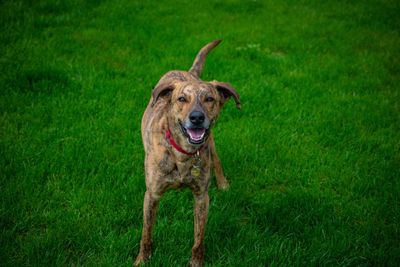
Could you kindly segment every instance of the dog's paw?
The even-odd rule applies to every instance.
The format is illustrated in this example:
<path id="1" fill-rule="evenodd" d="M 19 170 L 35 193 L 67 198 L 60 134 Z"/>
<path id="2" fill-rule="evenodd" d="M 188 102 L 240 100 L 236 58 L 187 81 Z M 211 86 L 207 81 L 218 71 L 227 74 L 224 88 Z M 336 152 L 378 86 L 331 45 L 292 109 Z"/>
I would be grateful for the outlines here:
<path id="1" fill-rule="evenodd" d="M 139 266 L 145 264 L 145 262 L 149 260 L 151 256 L 151 254 L 145 255 L 142 254 L 144 253 L 140 253 L 137 257 L 135 261 L 134 262 L 133 266 Z"/>
<path id="2" fill-rule="evenodd" d="M 227 190 L 230 188 L 229 182 L 226 180 L 224 181 L 222 181 L 218 183 L 217 184 L 218 189 L 226 191 Z"/>
<path id="3" fill-rule="evenodd" d="M 190 267 L 202 267 L 203 265 L 203 260 L 196 259 L 192 259 L 190 262 Z"/>
<path id="4" fill-rule="evenodd" d="M 144 264 L 145 262 L 142 256 L 141 258 L 140 255 L 139 255 L 134 262 L 133 266 L 139 266 Z"/>

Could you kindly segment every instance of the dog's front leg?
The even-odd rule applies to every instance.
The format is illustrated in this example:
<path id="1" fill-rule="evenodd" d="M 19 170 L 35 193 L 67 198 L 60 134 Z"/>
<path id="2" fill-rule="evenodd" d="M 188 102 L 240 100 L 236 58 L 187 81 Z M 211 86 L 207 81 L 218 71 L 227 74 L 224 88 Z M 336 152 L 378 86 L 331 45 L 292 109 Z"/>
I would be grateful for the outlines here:
<path id="1" fill-rule="evenodd" d="M 191 265 L 192 267 L 203 266 L 204 256 L 204 244 L 203 244 L 205 232 L 205 227 L 207 219 L 208 213 L 209 204 L 209 200 L 208 191 L 199 195 L 194 194 L 195 199 L 194 210 L 194 244 L 192 248 L 192 254 Z"/>
<path id="2" fill-rule="evenodd" d="M 151 191 L 146 191 L 144 199 L 143 221 L 142 236 L 140 246 L 140 251 L 134 263 L 134 266 L 137 266 L 143 263 L 151 257 L 152 243 L 152 234 L 154 223 L 155 223 L 156 213 L 158 206 L 160 197 L 155 195 Z"/>

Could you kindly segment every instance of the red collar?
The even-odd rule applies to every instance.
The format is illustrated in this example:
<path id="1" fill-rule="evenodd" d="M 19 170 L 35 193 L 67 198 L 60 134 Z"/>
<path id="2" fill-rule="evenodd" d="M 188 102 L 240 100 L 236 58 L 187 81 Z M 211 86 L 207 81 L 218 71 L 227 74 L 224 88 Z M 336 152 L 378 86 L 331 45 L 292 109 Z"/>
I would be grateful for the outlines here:
<path id="1" fill-rule="evenodd" d="M 168 130 L 167 129 L 165 134 L 168 141 L 171 145 L 172 146 L 178 151 L 184 154 L 189 156 L 193 156 L 198 152 L 200 151 L 202 147 L 201 147 L 196 151 L 192 153 L 186 151 L 176 143 L 172 136 L 170 131 Z"/>

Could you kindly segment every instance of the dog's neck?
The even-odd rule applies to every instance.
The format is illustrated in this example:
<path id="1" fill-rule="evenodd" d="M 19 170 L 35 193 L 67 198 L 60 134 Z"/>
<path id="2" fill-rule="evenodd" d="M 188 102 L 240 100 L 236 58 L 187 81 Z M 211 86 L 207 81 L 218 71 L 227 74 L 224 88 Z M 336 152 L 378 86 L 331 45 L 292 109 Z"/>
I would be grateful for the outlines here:
<path id="1" fill-rule="evenodd" d="M 167 128 L 166 130 L 165 128 L 165 137 L 167 141 L 175 151 L 187 156 L 192 157 L 201 152 L 205 146 L 205 144 L 199 145 L 200 146 L 191 145 L 178 133 L 168 130 L 171 128 Z"/>
<path id="2" fill-rule="evenodd" d="M 178 145 L 172 136 L 170 131 L 168 128 L 165 132 L 165 134 L 166 138 L 169 143 L 173 148 L 181 153 L 186 155 L 189 156 L 193 156 L 200 152 L 201 147 L 196 150 L 193 152 L 185 151 L 187 150 L 183 149 L 179 144 Z"/>

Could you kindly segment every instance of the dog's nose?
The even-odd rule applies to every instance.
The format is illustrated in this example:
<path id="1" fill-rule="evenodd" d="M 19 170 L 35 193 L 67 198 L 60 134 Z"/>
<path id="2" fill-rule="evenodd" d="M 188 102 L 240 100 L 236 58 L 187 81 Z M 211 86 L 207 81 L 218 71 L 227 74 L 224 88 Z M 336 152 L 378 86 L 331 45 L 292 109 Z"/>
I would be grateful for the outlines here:
<path id="1" fill-rule="evenodd" d="M 205 119 L 205 116 L 203 112 L 198 111 L 194 111 L 190 113 L 189 118 L 192 124 L 193 123 L 195 125 L 199 125 L 203 123 Z"/>

